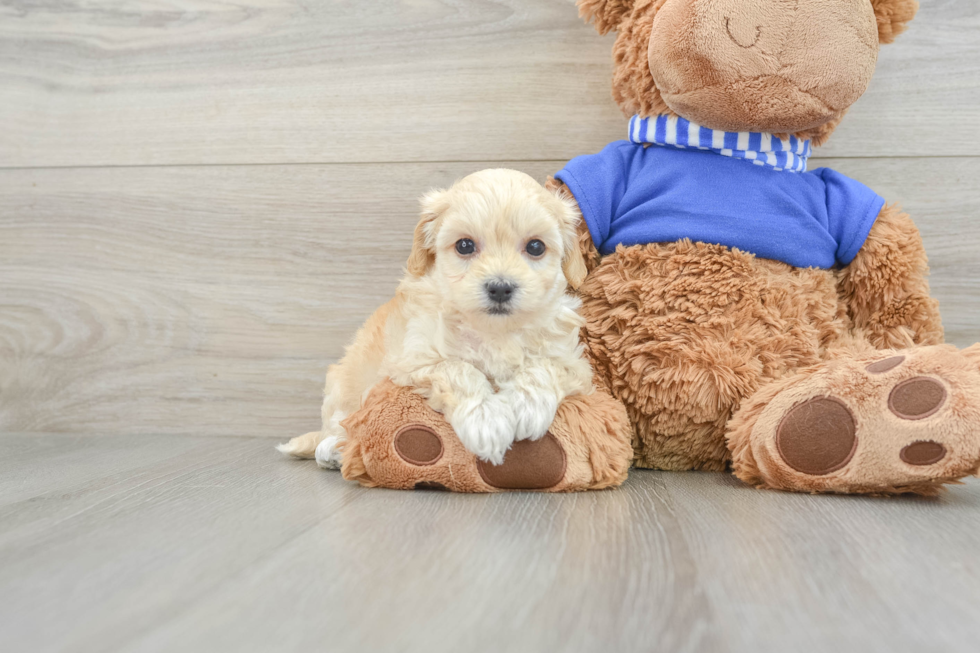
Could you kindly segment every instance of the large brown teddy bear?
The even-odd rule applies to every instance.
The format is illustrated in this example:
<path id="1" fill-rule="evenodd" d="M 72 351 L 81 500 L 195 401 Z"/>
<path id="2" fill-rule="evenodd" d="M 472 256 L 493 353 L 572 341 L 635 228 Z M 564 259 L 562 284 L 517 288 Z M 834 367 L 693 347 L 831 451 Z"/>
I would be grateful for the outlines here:
<path id="1" fill-rule="evenodd" d="M 931 494 L 980 468 L 980 346 L 961 351 L 944 344 L 938 305 L 928 292 L 926 255 L 911 218 L 864 186 L 828 169 L 805 172 L 810 147 L 824 143 L 871 80 L 880 43 L 890 43 L 916 14 L 916 0 L 579 0 L 580 13 L 602 33 L 615 30 L 613 94 L 630 121 L 629 140 L 611 144 L 600 154 L 576 158 L 549 182 L 553 190 L 573 196 L 583 212 L 580 246 L 589 272 L 579 287 L 587 323 L 583 336 L 596 373 L 597 394 L 565 403 L 548 438 L 534 449 L 508 452 L 504 470 L 493 471 L 462 450 L 446 423 L 408 390 L 382 385 L 346 423 L 352 443 L 344 454 L 344 475 L 370 485 L 485 491 L 496 489 L 587 489 L 619 484 L 625 475 L 624 438 L 631 438 L 635 466 L 669 470 L 724 470 L 729 464 L 740 479 L 758 487 L 810 492 Z M 425 453 L 407 452 L 400 439 Z"/>
<path id="2" fill-rule="evenodd" d="M 822 145 L 871 80 L 880 43 L 890 43 L 918 11 L 916 0 L 579 0 L 580 13 L 602 33 L 615 29 L 613 95 L 630 122 L 630 140 L 611 145 L 603 154 L 574 160 L 550 183 L 574 194 L 589 225 L 580 232 L 590 274 L 580 288 L 588 323 L 586 338 L 598 378 L 625 404 L 635 429 L 635 466 L 670 470 L 723 470 L 730 464 L 739 478 L 758 487 L 813 492 L 934 494 L 943 484 L 977 472 L 980 456 L 980 347 L 961 351 L 944 344 L 938 304 L 929 294 L 926 254 L 911 218 L 861 185 L 831 171 L 803 172 L 810 145 Z"/>

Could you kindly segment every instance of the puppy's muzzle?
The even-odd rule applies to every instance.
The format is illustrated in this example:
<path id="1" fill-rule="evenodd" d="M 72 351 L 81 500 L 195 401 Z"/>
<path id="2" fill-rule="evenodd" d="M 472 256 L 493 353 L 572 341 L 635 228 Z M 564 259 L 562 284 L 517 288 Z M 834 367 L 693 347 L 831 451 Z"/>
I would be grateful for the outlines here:
<path id="1" fill-rule="evenodd" d="M 485 282 L 484 286 L 485 292 L 490 304 L 489 312 L 493 314 L 500 314 L 509 313 L 511 302 L 518 288 L 516 284 L 507 281 L 499 280 Z"/>

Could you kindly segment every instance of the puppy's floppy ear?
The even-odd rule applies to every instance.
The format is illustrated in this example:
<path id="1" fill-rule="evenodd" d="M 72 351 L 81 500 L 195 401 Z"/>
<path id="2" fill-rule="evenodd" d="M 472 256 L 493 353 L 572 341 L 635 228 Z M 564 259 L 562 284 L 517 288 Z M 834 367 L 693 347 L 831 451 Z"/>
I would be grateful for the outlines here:
<path id="1" fill-rule="evenodd" d="M 421 198 L 421 216 L 414 232 L 412 249 L 408 259 L 406 267 L 408 272 L 415 277 L 423 277 L 435 262 L 435 237 L 437 229 L 437 221 L 449 207 L 448 190 L 432 190 Z"/>
<path id="2" fill-rule="evenodd" d="M 919 6 L 918 0 L 871 0 L 877 20 L 880 43 L 885 44 L 893 42 L 897 36 L 907 28 L 907 24 L 916 16 Z"/>
<path id="3" fill-rule="evenodd" d="M 596 30 L 601 34 L 605 34 L 611 30 L 617 29 L 625 17 L 631 10 L 635 0 L 577 0 L 579 15 L 587 22 L 593 22 Z"/>
<path id="4" fill-rule="evenodd" d="M 562 266 L 564 274 L 569 285 L 572 289 L 578 289 L 584 281 L 589 271 L 582 251 L 579 245 L 579 228 L 583 220 L 577 203 L 563 183 L 550 177 L 544 187 L 558 199 L 557 206 L 558 217 L 561 227 L 563 246 Z"/>

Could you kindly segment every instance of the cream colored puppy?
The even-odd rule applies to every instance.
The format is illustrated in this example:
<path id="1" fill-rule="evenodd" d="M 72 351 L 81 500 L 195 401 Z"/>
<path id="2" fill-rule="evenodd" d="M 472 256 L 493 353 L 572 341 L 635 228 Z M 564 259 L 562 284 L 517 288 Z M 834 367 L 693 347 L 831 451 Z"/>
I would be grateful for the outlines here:
<path id="1" fill-rule="evenodd" d="M 315 457 L 320 467 L 340 467 L 346 434 L 339 422 L 360 407 L 363 396 L 379 381 L 389 376 L 396 384 L 416 389 L 436 411 L 443 413 L 466 448 L 482 459 L 499 464 L 514 440 L 541 438 L 546 432 L 563 397 L 592 390 L 592 370 L 582 355 L 578 332 L 584 321 L 578 313 L 579 299 L 566 293 L 569 283 L 577 287 L 587 272 L 575 242 L 580 215 L 574 204 L 553 195 L 527 175 L 513 170 L 493 169 L 472 174 L 446 190 L 429 192 L 424 198 L 406 273 L 393 299 L 376 311 L 355 336 L 344 357 L 327 372 L 321 431 L 300 436 L 277 448 L 284 453 L 298 457 Z"/>

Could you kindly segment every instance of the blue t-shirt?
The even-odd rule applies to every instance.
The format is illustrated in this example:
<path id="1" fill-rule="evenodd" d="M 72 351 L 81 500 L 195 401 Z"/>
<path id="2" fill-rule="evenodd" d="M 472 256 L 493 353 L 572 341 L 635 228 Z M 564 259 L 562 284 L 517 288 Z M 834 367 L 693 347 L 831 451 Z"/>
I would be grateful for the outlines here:
<path id="1" fill-rule="evenodd" d="M 711 152 L 651 145 L 646 147 L 625 140 L 608 144 L 600 154 L 575 157 L 555 177 L 566 184 L 578 202 L 597 249 L 604 255 L 614 253 L 616 246 L 671 242 L 686 238 L 712 244 L 719 244 L 799 267 L 830 268 L 852 262 L 886 201 L 864 185 L 825 167 L 804 173 L 782 171 Z"/>

